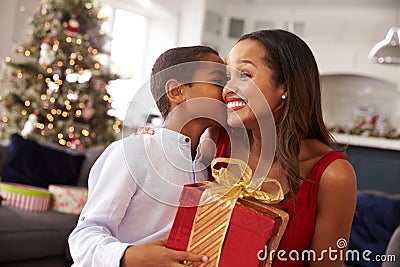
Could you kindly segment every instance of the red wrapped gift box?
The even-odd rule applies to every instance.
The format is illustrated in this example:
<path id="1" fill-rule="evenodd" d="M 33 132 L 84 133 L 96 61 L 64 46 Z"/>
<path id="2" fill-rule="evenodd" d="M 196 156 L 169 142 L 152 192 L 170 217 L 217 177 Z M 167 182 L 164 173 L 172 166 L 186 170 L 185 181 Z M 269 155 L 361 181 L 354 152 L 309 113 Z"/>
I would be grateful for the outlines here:
<path id="1" fill-rule="evenodd" d="M 287 224 L 289 214 L 270 205 L 263 204 L 255 200 L 243 199 L 239 199 L 236 203 L 231 216 L 227 232 L 224 240 L 218 266 L 222 267 L 241 266 L 251 267 L 262 266 L 268 266 L 272 263 L 272 259 L 268 259 L 263 262 L 259 262 L 260 251 L 264 251 L 266 245 L 268 250 L 272 249 L 276 250 Z M 177 250 L 186 251 L 188 247 L 193 225 L 197 211 L 197 207 L 204 189 L 204 184 L 200 183 L 185 186 L 180 197 L 180 203 L 166 246 Z M 195 266 L 215 266 L 215 263 L 211 263 L 199 264 L 191 263 Z M 215 226 L 211 225 L 207 231 L 212 231 Z"/>

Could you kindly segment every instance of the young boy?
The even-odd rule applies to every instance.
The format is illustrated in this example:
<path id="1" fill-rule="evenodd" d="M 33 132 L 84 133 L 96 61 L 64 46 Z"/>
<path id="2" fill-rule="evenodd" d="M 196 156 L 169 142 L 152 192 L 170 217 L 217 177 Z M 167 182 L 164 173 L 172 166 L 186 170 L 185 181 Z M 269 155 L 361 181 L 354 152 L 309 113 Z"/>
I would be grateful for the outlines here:
<path id="1" fill-rule="evenodd" d="M 153 67 L 150 85 L 153 96 L 165 121 L 163 127 L 155 130 L 154 135 L 133 135 L 113 143 L 106 149 L 93 166 L 89 178 L 89 198 L 81 214 L 77 225 L 69 237 L 69 244 L 74 266 L 142 266 L 184 266 L 179 263 L 185 260 L 205 262 L 207 257 L 186 252 L 171 250 L 163 246 L 163 242 L 168 236 L 177 209 L 179 194 L 184 184 L 208 180 L 206 166 L 202 165 L 197 148 L 201 134 L 209 127 L 217 125 L 217 121 L 226 121 L 226 117 L 212 118 L 225 113 L 225 106 L 222 102 L 222 90 L 226 74 L 224 62 L 215 50 L 202 46 L 173 48 L 163 53 L 156 61 Z"/>

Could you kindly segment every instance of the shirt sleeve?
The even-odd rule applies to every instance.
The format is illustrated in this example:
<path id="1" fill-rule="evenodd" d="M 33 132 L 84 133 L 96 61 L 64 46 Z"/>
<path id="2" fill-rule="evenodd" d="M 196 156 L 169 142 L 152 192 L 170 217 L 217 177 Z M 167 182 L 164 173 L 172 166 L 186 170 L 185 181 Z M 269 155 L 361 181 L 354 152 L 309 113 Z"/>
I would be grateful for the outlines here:
<path id="1" fill-rule="evenodd" d="M 136 185 L 125 162 L 124 154 L 122 146 L 122 142 L 116 142 L 108 147 L 94 164 L 89 175 L 89 193 L 88 200 L 80 216 L 76 227 L 70 235 L 68 240 L 72 257 L 74 261 L 74 266 L 104 266 L 111 267 L 120 265 L 120 261 L 126 249 L 130 244 L 121 242 L 115 237 L 118 231 L 119 225 L 123 219 L 132 198 L 136 190 Z"/>

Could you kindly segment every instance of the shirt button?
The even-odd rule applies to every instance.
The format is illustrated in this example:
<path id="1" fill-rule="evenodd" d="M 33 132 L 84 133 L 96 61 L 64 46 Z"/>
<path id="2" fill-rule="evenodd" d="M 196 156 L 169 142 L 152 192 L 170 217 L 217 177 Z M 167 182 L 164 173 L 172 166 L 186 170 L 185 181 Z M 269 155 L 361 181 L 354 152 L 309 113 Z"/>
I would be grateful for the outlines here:
<path id="1" fill-rule="evenodd" d="M 188 142 L 191 140 L 189 138 L 185 138 L 185 142 L 189 143 Z"/>
<path id="2" fill-rule="evenodd" d="M 83 215 L 81 218 L 81 221 L 84 221 L 85 219 L 85 217 Z"/>

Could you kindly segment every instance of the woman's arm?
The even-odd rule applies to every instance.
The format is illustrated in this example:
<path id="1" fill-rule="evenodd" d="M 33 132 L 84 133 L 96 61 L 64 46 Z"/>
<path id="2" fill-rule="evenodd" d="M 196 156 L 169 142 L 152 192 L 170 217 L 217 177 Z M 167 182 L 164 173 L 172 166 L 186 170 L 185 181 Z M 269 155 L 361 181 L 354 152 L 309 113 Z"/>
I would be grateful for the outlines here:
<path id="1" fill-rule="evenodd" d="M 321 177 L 317 198 L 317 208 L 314 234 L 311 242 L 310 249 L 316 252 L 317 259 L 309 264 L 310 267 L 341 267 L 345 258 L 353 217 L 355 212 L 357 192 L 356 185 L 356 175 L 350 163 L 346 160 L 338 159 L 331 163 L 326 169 Z"/>

